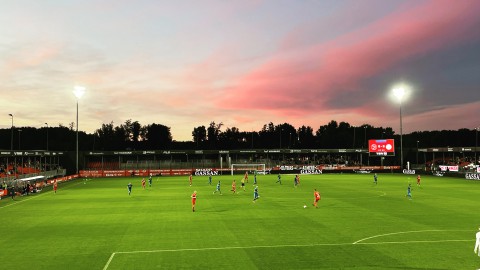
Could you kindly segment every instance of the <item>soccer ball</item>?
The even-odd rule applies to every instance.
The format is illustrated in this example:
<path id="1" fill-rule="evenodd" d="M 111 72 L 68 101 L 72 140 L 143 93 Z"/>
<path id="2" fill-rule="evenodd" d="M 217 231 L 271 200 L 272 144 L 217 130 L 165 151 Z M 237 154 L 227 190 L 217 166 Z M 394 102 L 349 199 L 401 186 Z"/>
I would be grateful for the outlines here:
<path id="1" fill-rule="evenodd" d="M 306 204 L 305 206 L 304 204 L 303 208 L 307 208 Z"/>

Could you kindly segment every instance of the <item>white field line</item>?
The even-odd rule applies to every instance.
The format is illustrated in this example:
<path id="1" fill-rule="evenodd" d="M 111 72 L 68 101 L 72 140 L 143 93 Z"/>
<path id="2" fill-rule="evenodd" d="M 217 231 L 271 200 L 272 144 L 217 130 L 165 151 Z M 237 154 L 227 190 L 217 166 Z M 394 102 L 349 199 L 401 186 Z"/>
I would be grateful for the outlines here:
<path id="1" fill-rule="evenodd" d="M 436 243 L 455 242 L 472 242 L 475 240 L 418 240 L 414 240 L 412 241 L 401 241 L 397 242 L 393 241 L 384 242 L 364 243 L 358 243 L 355 245 L 373 245 L 392 244 L 400 244 L 419 243 Z"/>
<path id="2" fill-rule="evenodd" d="M 267 248 L 301 247 L 328 246 L 336 246 L 361 245 L 371 245 L 394 244 L 424 243 L 432 243 L 455 242 L 466 242 L 470 241 L 472 242 L 475 240 L 436 240 L 414 241 L 385 242 L 367 243 L 328 243 L 306 244 L 276 245 L 249 246 L 242 246 L 222 247 L 200 248 L 174 249 L 148 250 L 128 251 L 124 251 L 116 252 L 112 253 L 103 270 L 107 270 L 115 255 L 120 254 L 128 254 L 151 253 L 173 252 L 194 251 L 200 251 L 223 250 L 244 249 Z M 441 230 L 430 230 L 433 231 L 443 231 Z M 400 232 L 403 233 L 408 233 L 406 232 Z"/>
<path id="3" fill-rule="evenodd" d="M 107 263 L 104 267 L 103 270 L 106 270 L 108 268 L 116 253 L 114 253 L 116 252 L 112 253 Z"/>
<path id="4" fill-rule="evenodd" d="M 376 235 L 364 238 L 356 241 L 351 244 L 355 244 L 354 245 L 364 241 L 367 240 L 380 237 L 392 235 L 405 234 L 412 233 L 431 232 L 437 232 L 456 231 L 469 231 L 467 230 L 419 230 L 417 231 L 406 231 L 389 233 Z"/>

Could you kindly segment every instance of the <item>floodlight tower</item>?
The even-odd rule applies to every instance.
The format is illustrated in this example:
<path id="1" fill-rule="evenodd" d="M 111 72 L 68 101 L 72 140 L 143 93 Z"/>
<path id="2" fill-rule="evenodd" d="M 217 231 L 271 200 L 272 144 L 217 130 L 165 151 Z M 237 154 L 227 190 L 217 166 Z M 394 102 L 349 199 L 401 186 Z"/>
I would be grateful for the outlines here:
<path id="1" fill-rule="evenodd" d="M 398 86 L 400 87 L 395 87 L 393 90 L 393 94 L 399 103 L 400 110 L 400 153 L 401 151 L 400 164 L 402 170 L 403 168 L 403 131 L 402 112 L 402 102 L 405 95 L 405 88 L 402 86 Z"/>
<path id="2" fill-rule="evenodd" d="M 47 128 L 46 132 L 47 130 L 46 137 L 46 149 L 48 152 L 49 145 L 48 130 L 49 126 L 48 123 L 45 123 L 45 124 Z"/>
<path id="3" fill-rule="evenodd" d="M 18 150 L 21 150 L 21 134 L 22 130 L 20 129 L 18 129 Z"/>
<path id="4" fill-rule="evenodd" d="M 78 159 L 79 155 L 78 136 L 78 102 L 80 98 L 84 95 L 85 91 L 85 87 L 79 86 L 75 86 L 73 92 L 76 98 L 76 172 L 77 176 L 79 172 Z"/>
<path id="5" fill-rule="evenodd" d="M 12 121 L 11 128 L 11 151 L 13 151 L 13 127 L 14 129 L 13 122 L 13 114 L 9 114 L 9 116 L 10 116 L 12 120 L 11 123 Z"/>
<path id="6" fill-rule="evenodd" d="M 417 142 L 417 146 L 416 149 L 417 147 L 416 152 L 416 163 L 418 166 L 418 154 L 419 146 L 419 142 L 417 139 L 416 144 Z"/>
<path id="7" fill-rule="evenodd" d="M 352 149 L 355 149 L 355 134 L 356 136 L 355 132 L 355 128 L 357 127 L 353 126 L 352 125 L 353 131 L 353 140 Z"/>
<path id="8" fill-rule="evenodd" d="M 369 126 L 365 125 L 364 128 L 364 139 L 365 147 L 368 147 L 368 143 L 366 134 L 367 130 L 367 127 Z M 362 145 L 363 147 L 363 144 Z"/>
<path id="9" fill-rule="evenodd" d="M 475 164 L 476 166 L 478 162 L 477 157 L 478 141 L 478 132 L 480 128 L 480 126 L 475 128 L 476 132 L 475 147 Z"/>

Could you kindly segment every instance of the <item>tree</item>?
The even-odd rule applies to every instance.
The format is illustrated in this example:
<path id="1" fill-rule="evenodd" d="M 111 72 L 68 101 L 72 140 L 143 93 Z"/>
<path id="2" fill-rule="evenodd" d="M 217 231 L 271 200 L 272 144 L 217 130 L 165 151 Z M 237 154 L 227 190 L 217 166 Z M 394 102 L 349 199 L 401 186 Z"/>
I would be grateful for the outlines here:
<path id="1" fill-rule="evenodd" d="M 309 148 L 314 147 L 315 142 L 315 138 L 313 134 L 313 130 L 312 127 L 303 125 L 302 127 L 298 128 L 297 132 L 298 136 L 298 143 L 300 148 Z"/>
<path id="2" fill-rule="evenodd" d="M 240 133 L 239 129 L 235 127 L 231 127 L 233 128 L 227 128 L 225 132 L 222 132 L 219 136 L 220 146 L 224 148 L 228 148 L 233 149 L 237 148 L 245 144 L 246 140 L 245 135 Z"/>
<path id="3" fill-rule="evenodd" d="M 96 149 L 108 150 L 125 149 L 125 137 L 123 129 L 119 127 L 114 127 L 113 121 L 107 124 L 102 124 L 101 128 L 96 130 L 95 132 L 98 136 L 98 141 L 96 144 Z"/>
<path id="4" fill-rule="evenodd" d="M 207 129 L 208 143 L 209 141 L 210 147 L 215 148 L 216 144 L 217 140 L 218 142 L 219 135 L 221 131 L 220 130 L 223 125 L 223 123 L 216 124 L 214 121 L 212 121 Z"/>
<path id="5" fill-rule="evenodd" d="M 283 123 L 275 127 L 275 132 L 277 135 L 279 139 L 279 144 L 280 148 L 290 148 L 292 143 L 292 134 L 294 139 L 296 134 L 296 129 L 291 125 L 287 123 Z"/>
<path id="6" fill-rule="evenodd" d="M 279 140 L 274 140 L 275 134 L 275 126 L 272 122 L 268 122 L 270 123 L 264 125 L 259 133 L 259 143 L 258 143 L 261 148 L 271 148 L 275 147 L 275 144 L 278 148 L 278 142 L 277 144 L 273 143 L 278 141 Z"/>
<path id="7" fill-rule="evenodd" d="M 206 127 L 204 126 L 200 126 L 195 128 L 194 129 L 192 132 L 193 140 L 197 147 L 200 146 L 202 146 L 205 141 L 207 140 L 207 136 Z"/>
<path id="8" fill-rule="evenodd" d="M 326 125 L 320 126 L 318 130 L 316 132 L 317 146 L 321 148 L 335 148 L 336 134 L 336 130 L 338 127 L 338 125 L 336 121 L 332 120 Z"/>
<path id="9" fill-rule="evenodd" d="M 154 124 L 148 125 L 145 129 L 145 133 L 146 147 L 149 149 L 166 149 L 171 145 L 172 141 L 172 135 L 171 137 L 170 127 L 165 126 L 165 125 L 158 124 L 152 123 Z"/>

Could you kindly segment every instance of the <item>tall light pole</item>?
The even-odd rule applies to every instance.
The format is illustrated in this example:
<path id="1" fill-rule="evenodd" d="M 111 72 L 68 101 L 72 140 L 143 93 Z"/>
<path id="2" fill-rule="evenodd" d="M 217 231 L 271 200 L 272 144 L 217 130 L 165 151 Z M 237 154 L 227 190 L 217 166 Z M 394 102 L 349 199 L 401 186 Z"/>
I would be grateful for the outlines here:
<path id="1" fill-rule="evenodd" d="M 21 150 L 21 135 L 20 135 L 22 131 L 21 129 L 18 129 L 18 150 Z"/>
<path id="2" fill-rule="evenodd" d="M 13 151 L 13 127 L 14 129 L 13 122 L 13 114 L 9 114 L 9 116 L 10 116 L 12 120 L 11 129 L 11 151 Z"/>
<path id="3" fill-rule="evenodd" d="M 477 164 L 478 162 L 477 157 L 478 141 L 478 131 L 480 128 L 480 126 L 475 128 L 476 132 L 475 147 L 475 165 L 479 165 Z"/>
<path id="4" fill-rule="evenodd" d="M 395 96 L 399 103 L 400 111 L 400 153 L 401 151 L 400 164 L 402 170 L 403 168 L 403 131 L 402 112 L 402 104 L 403 98 L 405 95 L 405 88 L 403 87 L 397 87 L 393 89 L 393 95 Z"/>
<path id="5" fill-rule="evenodd" d="M 291 146 L 291 137 L 292 133 L 290 131 L 289 136 L 289 143 L 288 147 L 290 150 Z"/>
<path id="6" fill-rule="evenodd" d="M 78 176 L 79 170 L 78 161 L 79 155 L 78 136 L 78 102 L 80 98 L 84 95 L 85 91 L 85 87 L 79 86 L 75 86 L 73 92 L 76 98 L 76 173 Z"/>
<path id="7" fill-rule="evenodd" d="M 368 146 L 367 141 L 366 133 L 367 129 L 367 126 L 364 126 L 364 143 L 365 143 L 364 147 L 366 147 L 367 144 Z"/>
<path id="8" fill-rule="evenodd" d="M 352 148 L 355 149 L 355 131 L 356 127 L 355 126 L 351 126 L 353 127 L 353 144 Z"/>
<path id="9" fill-rule="evenodd" d="M 418 140 L 416 141 L 417 145 L 416 158 L 416 164 L 420 164 L 418 162 L 418 155 L 419 145 L 419 141 Z"/>
<path id="10" fill-rule="evenodd" d="M 282 134 L 283 128 L 281 128 L 280 131 L 280 139 L 279 137 L 280 141 L 279 147 L 281 150 L 282 146 Z"/>
<path id="11" fill-rule="evenodd" d="M 47 125 L 46 133 L 47 131 L 46 136 L 46 149 L 48 152 L 49 146 L 49 140 L 48 136 L 49 128 L 48 123 L 45 123 L 46 127 Z"/>
<path id="12" fill-rule="evenodd" d="M 254 132 L 252 130 L 251 137 L 251 146 L 252 150 L 254 146 L 254 140 L 253 142 L 254 139 L 253 134 L 254 136 Z"/>

